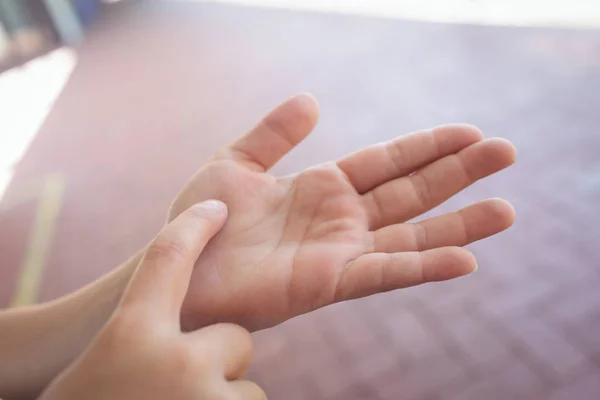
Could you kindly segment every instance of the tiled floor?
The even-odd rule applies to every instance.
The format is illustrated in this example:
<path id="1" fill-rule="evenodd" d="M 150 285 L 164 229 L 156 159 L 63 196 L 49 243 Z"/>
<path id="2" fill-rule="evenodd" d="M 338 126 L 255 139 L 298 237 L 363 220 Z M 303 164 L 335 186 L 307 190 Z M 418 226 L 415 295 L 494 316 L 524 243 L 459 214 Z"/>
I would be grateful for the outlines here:
<path id="1" fill-rule="evenodd" d="M 600 95 L 600 31 L 481 27 L 421 23 L 183 3 L 164 5 L 145 4 L 98 24 L 78 53 L 78 66 L 19 167 L 3 201 L 18 196 L 25 186 L 58 172 L 67 184 L 39 298 L 49 299 L 76 288 L 109 270 L 148 240 L 161 224 L 169 201 L 191 173 L 218 147 L 245 131 L 274 104 L 297 91 L 311 91 L 321 100 L 322 120 L 313 135 L 274 169 L 281 174 L 338 156 L 365 145 L 416 129 L 452 121 L 467 121 L 479 125 L 488 135 L 510 138 L 520 151 L 517 166 L 474 186 L 442 207 L 444 211 L 484 197 L 501 196 L 513 201 L 519 215 L 514 229 L 472 247 L 479 258 L 479 272 L 460 280 L 423 286 L 330 307 L 256 334 L 257 352 L 251 374 L 273 399 L 552 399 L 596 399 L 600 390 L 600 251 L 596 243 L 600 233 L 600 133 Z M 0 228 L 2 263 L 2 303 L 9 303 L 8 282 L 14 281 L 35 207 L 29 203 L 2 211 Z"/>

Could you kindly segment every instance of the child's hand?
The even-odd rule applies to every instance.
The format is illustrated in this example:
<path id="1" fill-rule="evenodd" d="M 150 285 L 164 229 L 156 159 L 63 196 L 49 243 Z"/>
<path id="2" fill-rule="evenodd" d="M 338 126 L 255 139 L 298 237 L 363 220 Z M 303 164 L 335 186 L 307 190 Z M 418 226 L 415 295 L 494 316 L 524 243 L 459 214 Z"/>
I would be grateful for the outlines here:
<path id="1" fill-rule="evenodd" d="M 253 330 L 275 325 L 295 316 L 332 303 L 428 282 L 454 278 L 472 272 L 476 264 L 472 254 L 459 246 L 496 234 L 513 223 L 514 211 L 506 201 L 495 199 L 474 204 L 456 213 L 447 214 L 414 224 L 408 221 L 428 211 L 476 181 L 511 165 L 515 159 L 515 149 L 508 141 L 501 139 L 484 139 L 480 131 L 468 125 L 449 125 L 405 136 L 358 151 L 338 161 L 316 166 L 294 175 L 276 178 L 266 173 L 275 163 L 310 133 L 317 120 L 318 108 L 313 96 L 301 95 L 289 100 L 274 110 L 250 132 L 228 147 L 222 149 L 197 173 L 174 201 L 169 218 L 173 218 L 192 203 L 209 198 L 222 199 L 232 212 L 227 224 L 198 260 L 183 309 L 182 322 L 187 329 L 219 322 L 234 322 Z"/>
<path id="2" fill-rule="evenodd" d="M 289 100 L 274 110 L 250 132 L 228 147 L 222 149 L 197 173 L 174 201 L 169 217 L 171 219 L 195 202 L 210 198 L 217 198 L 227 203 L 232 214 L 225 227 L 199 258 L 183 308 L 182 323 L 187 329 L 219 322 L 234 322 L 253 330 L 275 325 L 295 316 L 332 303 L 428 282 L 454 278 L 472 272 L 476 264 L 473 254 L 459 246 L 496 234 L 513 223 L 514 212 L 509 203 L 497 199 L 476 203 L 459 211 L 416 223 L 406 222 L 430 210 L 476 181 L 511 165 L 515 159 L 515 148 L 503 139 L 483 139 L 482 133 L 469 125 L 449 125 L 405 136 L 358 151 L 338 161 L 313 167 L 292 176 L 276 178 L 266 172 L 282 157 L 309 134 L 317 120 L 318 108 L 314 97 L 303 95 Z"/>
<path id="3" fill-rule="evenodd" d="M 212 201 L 196 205 L 184 212 L 163 229 L 148 249 L 112 318 L 79 359 L 57 378 L 42 395 L 41 399 L 111 399 L 150 400 L 154 399 L 193 400 L 257 400 L 266 398 L 264 392 L 252 382 L 241 380 L 249 365 L 252 353 L 251 337 L 245 329 L 235 325 L 223 324 L 211 326 L 192 333 L 182 333 L 180 327 L 180 311 L 192 272 L 194 263 L 207 243 L 222 227 L 227 217 L 227 210 L 223 203 Z"/>

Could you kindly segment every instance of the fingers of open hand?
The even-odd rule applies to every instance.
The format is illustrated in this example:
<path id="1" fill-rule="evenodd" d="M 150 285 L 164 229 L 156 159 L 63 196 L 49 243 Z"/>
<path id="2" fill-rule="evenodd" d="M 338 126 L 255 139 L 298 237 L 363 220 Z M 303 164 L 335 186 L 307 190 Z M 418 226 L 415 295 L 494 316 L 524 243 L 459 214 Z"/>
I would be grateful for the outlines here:
<path id="1" fill-rule="evenodd" d="M 443 247 L 420 252 L 376 253 L 370 253 L 359 257 L 348 265 L 343 274 L 339 283 L 335 297 L 335 302 L 363 297 L 378 293 L 434 281 L 441 281 L 455 278 L 472 272 L 476 267 L 476 261 L 473 255 L 467 250 L 460 247 Z"/>
<path id="2" fill-rule="evenodd" d="M 500 199 L 490 199 L 473 204 L 458 211 L 431 218 L 417 223 L 409 223 L 389 225 L 374 232 L 374 252 L 388 253 L 410 251 L 420 251 L 447 246 L 464 246 L 475 241 L 494 235 L 510 227 L 514 221 L 515 214 L 512 206 L 507 201 Z"/>
<path id="3" fill-rule="evenodd" d="M 444 156 L 455 153 L 466 147 L 483 139 L 483 134 L 474 126 L 463 124 L 442 125 L 429 130 L 420 131 L 396 138 L 390 141 L 365 148 L 349 155 L 338 161 L 338 166 L 346 175 L 358 193 L 362 194 L 390 180 L 407 175 L 424 166 Z"/>
<path id="4" fill-rule="evenodd" d="M 180 215 L 173 221 L 166 225 L 149 247 L 132 278 L 129 285 L 124 294 L 121 303 L 121 310 L 134 308 L 135 312 L 130 314 L 152 321 L 161 321 L 166 318 L 173 322 L 173 326 L 179 329 L 179 318 L 181 306 L 187 291 L 194 264 L 206 244 L 222 228 L 227 216 L 227 210 L 225 205 L 218 201 L 207 201 L 193 206 Z"/>
<path id="5" fill-rule="evenodd" d="M 300 94 L 289 99 L 281 104 L 269 113 L 256 127 L 229 146 L 227 153 L 235 160 L 254 170 L 262 172 L 269 169 L 312 131 L 318 119 L 318 104 L 315 98 L 309 94 Z"/>
<path id="6" fill-rule="evenodd" d="M 481 141 L 465 148 L 457 153 L 446 156 L 422 168 L 413 174 L 389 181 L 377 187 L 363 196 L 363 200 L 369 217 L 371 229 L 377 229 L 383 226 L 406 221 L 427 211 L 438 205 L 481 178 L 488 176 L 513 164 L 516 156 L 514 148 L 511 143 L 503 139 L 495 138 Z"/>

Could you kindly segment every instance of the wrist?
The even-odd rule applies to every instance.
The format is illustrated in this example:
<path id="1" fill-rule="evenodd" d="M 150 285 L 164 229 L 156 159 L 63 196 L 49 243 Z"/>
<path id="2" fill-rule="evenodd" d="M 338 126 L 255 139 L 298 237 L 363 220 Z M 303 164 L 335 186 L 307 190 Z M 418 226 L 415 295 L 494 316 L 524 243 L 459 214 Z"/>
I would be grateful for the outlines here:
<path id="1" fill-rule="evenodd" d="M 0 363 L 0 398 L 35 398 L 65 368 L 83 352 L 98 332 L 110 318 L 119 302 L 124 291 L 144 252 L 145 248 L 128 261 L 105 276 L 73 293 L 47 303 L 5 311 L 0 319 L 0 352 L 2 356 Z"/>

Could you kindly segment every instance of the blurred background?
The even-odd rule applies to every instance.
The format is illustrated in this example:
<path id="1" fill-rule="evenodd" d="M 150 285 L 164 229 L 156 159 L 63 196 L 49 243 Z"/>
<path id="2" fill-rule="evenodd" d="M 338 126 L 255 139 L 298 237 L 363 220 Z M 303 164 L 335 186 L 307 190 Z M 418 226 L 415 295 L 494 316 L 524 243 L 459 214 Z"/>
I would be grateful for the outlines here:
<path id="1" fill-rule="evenodd" d="M 598 399 L 600 386 L 600 149 L 600 2 L 593 0 L 326 0 L 147 1 L 47 0 L 0 0 L 0 306 L 18 306 L 51 299 L 76 289 L 112 269 L 146 243 L 162 225 L 170 199 L 215 149 L 245 132 L 274 105 L 298 91 L 312 91 L 321 102 L 321 120 L 314 133 L 275 168 L 274 173 L 283 174 L 338 157 L 363 146 L 436 124 L 464 121 L 478 125 L 487 135 L 509 138 L 520 151 L 517 165 L 477 184 L 433 212 L 438 214 L 487 197 L 502 196 L 514 203 L 518 220 L 511 230 L 471 247 L 479 259 L 479 271 L 466 278 L 408 289 L 329 307 L 256 334 L 256 356 L 250 374 L 274 400 L 329 399 Z"/>

